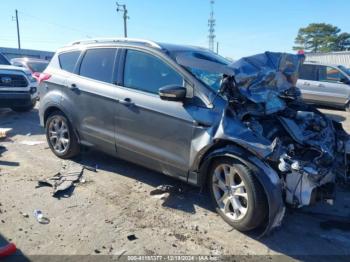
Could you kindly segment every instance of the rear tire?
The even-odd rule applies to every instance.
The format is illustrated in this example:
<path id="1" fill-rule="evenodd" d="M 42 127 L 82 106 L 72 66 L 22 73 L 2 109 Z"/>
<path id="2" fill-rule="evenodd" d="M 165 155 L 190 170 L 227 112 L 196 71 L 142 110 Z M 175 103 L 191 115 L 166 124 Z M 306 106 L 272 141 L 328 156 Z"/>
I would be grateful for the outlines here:
<path id="1" fill-rule="evenodd" d="M 268 213 L 268 205 L 266 196 L 263 188 L 255 176 L 252 170 L 240 162 L 230 158 L 220 158 L 215 160 L 211 167 L 209 177 L 209 183 L 211 197 L 217 212 L 227 223 L 239 231 L 244 232 L 250 231 L 258 228 L 262 226 L 266 220 Z"/>
<path id="2" fill-rule="evenodd" d="M 46 122 L 45 127 L 47 141 L 52 152 L 58 157 L 63 159 L 67 159 L 72 158 L 76 156 L 80 153 L 80 146 L 76 135 L 71 124 L 68 119 L 61 111 L 56 111 L 50 114 Z"/>

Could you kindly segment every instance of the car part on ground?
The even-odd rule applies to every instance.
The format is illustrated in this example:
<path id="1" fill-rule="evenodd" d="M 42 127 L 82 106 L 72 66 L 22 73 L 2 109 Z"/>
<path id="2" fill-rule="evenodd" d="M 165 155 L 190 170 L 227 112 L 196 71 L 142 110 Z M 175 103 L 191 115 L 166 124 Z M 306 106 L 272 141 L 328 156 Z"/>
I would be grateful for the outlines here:
<path id="1" fill-rule="evenodd" d="M 331 198 L 334 183 L 338 180 L 348 178 L 348 170 L 345 147 L 349 138 L 340 125 L 332 122 L 316 109 L 303 103 L 296 85 L 300 61 L 298 56 L 269 52 L 240 60 L 231 65 L 223 58 L 202 48 L 188 47 L 161 44 L 161 49 L 148 44 L 126 42 L 107 42 L 86 44 L 86 48 L 79 48 L 79 44 L 60 50 L 54 57 L 44 74 L 50 76 L 41 83 L 40 123 L 46 127 L 47 139 L 51 149 L 58 157 L 67 158 L 75 156 L 79 151 L 79 144 L 95 147 L 105 152 L 139 164 L 198 186 L 203 186 L 208 182 L 214 202 L 220 215 L 233 226 L 242 231 L 253 231 L 262 234 L 281 224 L 285 211 L 285 203 L 294 207 L 302 207 L 313 203 L 317 200 Z M 94 69 L 100 60 L 109 62 L 102 63 L 98 70 Z M 108 75 L 95 73 L 109 71 Z"/>

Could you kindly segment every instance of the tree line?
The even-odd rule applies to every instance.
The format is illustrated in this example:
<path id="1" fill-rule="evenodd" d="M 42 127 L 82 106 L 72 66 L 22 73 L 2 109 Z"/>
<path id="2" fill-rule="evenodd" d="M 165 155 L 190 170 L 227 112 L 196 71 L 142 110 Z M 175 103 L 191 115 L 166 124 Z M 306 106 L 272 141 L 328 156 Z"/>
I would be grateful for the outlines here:
<path id="1" fill-rule="evenodd" d="M 312 23 L 305 27 L 299 29 L 298 34 L 295 40 L 296 45 L 292 48 L 295 50 L 304 50 L 310 52 L 324 52 L 341 51 L 345 51 L 350 50 L 350 34 L 346 32 L 341 32 L 341 29 L 336 26 L 330 24 L 322 23 Z"/>

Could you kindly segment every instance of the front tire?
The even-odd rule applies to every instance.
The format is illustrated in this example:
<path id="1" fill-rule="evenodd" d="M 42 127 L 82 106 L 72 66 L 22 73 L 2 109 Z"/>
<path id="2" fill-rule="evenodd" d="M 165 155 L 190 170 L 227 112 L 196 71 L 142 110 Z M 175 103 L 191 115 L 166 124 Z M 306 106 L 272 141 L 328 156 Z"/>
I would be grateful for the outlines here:
<path id="1" fill-rule="evenodd" d="M 72 158 L 79 154 L 80 148 L 76 134 L 75 134 L 71 124 L 65 115 L 61 111 L 56 111 L 51 114 L 48 118 L 45 125 L 47 141 L 53 153 L 60 158 L 65 159 Z"/>
<path id="2" fill-rule="evenodd" d="M 261 227 L 266 220 L 268 212 L 268 206 L 265 193 L 261 185 L 257 180 L 252 170 L 240 162 L 230 158 L 222 158 L 215 160 L 211 167 L 209 177 L 209 184 L 211 197 L 217 212 L 226 222 L 239 231 L 246 232 Z"/>

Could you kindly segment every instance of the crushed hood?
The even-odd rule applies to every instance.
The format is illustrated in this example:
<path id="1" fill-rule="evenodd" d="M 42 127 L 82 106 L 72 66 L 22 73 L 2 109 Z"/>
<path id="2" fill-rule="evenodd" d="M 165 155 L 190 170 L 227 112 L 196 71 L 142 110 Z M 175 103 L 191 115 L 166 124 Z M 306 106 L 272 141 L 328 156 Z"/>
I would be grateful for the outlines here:
<path id="1" fill-rule="evenodd" d="M 265 53 L 243 58 L 228 66 L 233 70 L 236 84 L 241 94 L 254 103 L 262 103 L 265 107 L 266 114 L 273 113 L 285 109 L 286 105 L 283 99 L 285 97 L 295 97 L 299 95 L 299 93 L 295 86 L 298 77 L 298 73 L 301 62 L 300 58 L 296 55 L 281 53 L 265 52 Z"/>

